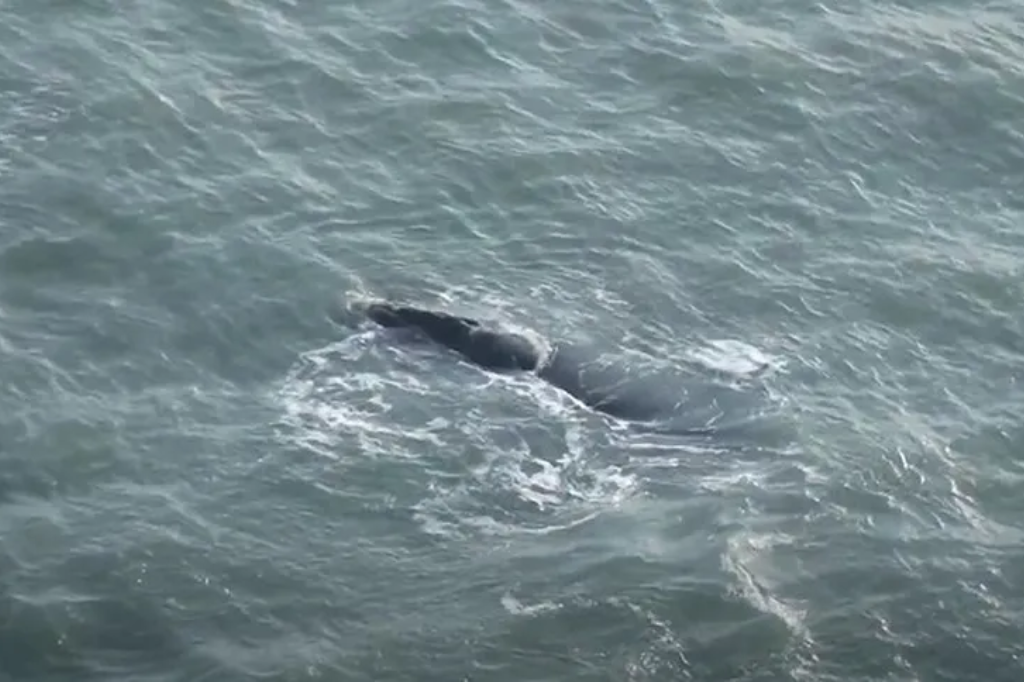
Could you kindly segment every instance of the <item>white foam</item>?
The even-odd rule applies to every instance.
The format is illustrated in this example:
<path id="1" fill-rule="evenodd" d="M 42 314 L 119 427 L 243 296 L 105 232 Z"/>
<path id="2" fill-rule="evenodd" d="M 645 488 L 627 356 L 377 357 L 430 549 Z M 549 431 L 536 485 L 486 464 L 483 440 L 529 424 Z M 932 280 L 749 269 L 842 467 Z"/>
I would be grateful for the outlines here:
<path id="1" fill-rule="evenodd" d="M 770 370 L 782 369 L 784 361 L 780 358 L 770 356 L 754 346 L 745 342 L 731 339 L 708 340 L 706 346 L 689 350 L 687 354 L 691 360 L 711 370 L 735 376 L 748 376 Z"/>
<path id="2" fill-rule="evenodd" d="M 551 601 L 544 601 L 531 605 L 526 605 L 510 593 L 505 593 L 500 600 L 503 607 L 510 613 L 516 615 L 533 615 L 558 610 L 560 605 Z"/>
<path id="3" fill-rule="evenodd" d="M 399 434 L 405 439 L 410 439 L 438 446 L 443 445 L 437 434 L 448 426 L 446 421 L 434 418 L 419 424 L 409 423 L 397 424 L 390 418 L 393 410 L 392 399 L 397 394 L 427 394 L 431 391 L 413 372 L 405 371 L 382 372 L 374 369 L 374 356 L 378 354 L 371 344 L 376 332 L 371 331 L 354 335 L 342 341 L 303 354 L 278 391 L 278 398 L 284 410 L 284 420 L 296 442 L 320 454 L 337 460 L 339 445 L 353 438 L 364 455 L 389 451 L 386 441 Z M 366 370 L 352 372 L 349 367 L 369 364 Z"/>
<path id="4" fill-rule="evenodd" d="M 446 537 L 473 535 L 480 533 L 490 536 L 506 536 L 520 534 L 547 534 L 572 528 L 588 521 L 607 509 L 618 505 L 639 487 L 635 476 L 625 473 L 617 466 L 594 466 L 587 458 L 588 448 L 580 446 L 580 440 L 571 438 L 571 427 L 560 445 L 563 453 L 555 460 L 546 459 L 543 454 L 544 447 L 532 444 L 524 438 L 516 446 L 492 451 L 484 463 L 474 469 L 466 479 L 450 485 L 438 483 L 416 508 L 415 512 L 425 532 Z"/>
<path id="5" fill-rule="evenodd" d="M 810 635 L 805 624 L 805 612 L 782 598 L 775 580 L 770 577 L 771 554 L 775 546 L 793 544 L 795 539 L 780 533 L 761 533 L 744 532 L 729 538 L 726 552 L 723 558 L 723 568 L 736 579 L 739 593 L 753 606 L 764 613 L 776 616 L 796 635 L 806 638 Z"/>
<path id="6" fill-rule="evenodd" d="M 419 498 L 404 500 L 425 532 L 445 537 L 557 532 L 584 522 L 629 496 L 638 486 L 636 478 L 611 465 L 592 463 L 594 430 L 582 422 L 596 417 L 532 374 L 491 374 L 458 362 L 447 362 L 439 372 L 435 363 L 445 363 L 442 352 L 425 359 L 409 348 L 374 342 L 382 333 L 373 329 L 303 355 L 276 393 L 283 410 L 282 437 L 307 450 L 343 463 L 379 459 L 400 459 L 418 468 Z"/>
<path id="7" fill-rule="evenodd" d="M 440 522 L 435 513 L 448 514 L 462 510 L 457 522 L 463 532 L 482 532 L 488 535 L 543 534 L 565 530 L 586 522 L 604 510 L 616 506 L 638 489 L 638 479 L 617 466 L 595 464 L 591 455 L 593 447 L 588 438 L 591 428 L 583 421 L 589 414 L 580 410 L 565 394 L 529 375 L 498 375 L 493 382 L 517 397 L 528 411 L 528 421 L 544 431 L 540 438 L 519 437 L 515 446 L 495 449 L 483 464 L 473 472 L 473 479 L 444 490 L 437 490 L 434 498 L 424 500 L 416 510 L 427 531 L 449 535 L 460 530 Z M 498 425 L 505 438 L 515 434 Z"/>

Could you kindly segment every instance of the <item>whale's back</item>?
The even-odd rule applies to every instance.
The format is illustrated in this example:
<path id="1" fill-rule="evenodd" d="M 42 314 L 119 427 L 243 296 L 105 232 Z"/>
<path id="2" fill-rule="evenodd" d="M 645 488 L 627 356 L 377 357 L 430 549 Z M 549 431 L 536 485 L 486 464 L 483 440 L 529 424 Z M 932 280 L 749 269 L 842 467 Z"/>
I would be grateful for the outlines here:
<path id="1" fill-rule="evenodd" d="M 656 377 L 634 375 L 616 362 L 611 362 L 586 349 L 564 344 L 558 346 L 537 373 L 540 377 L 597 410 L 621 419 L 643 421 L 662 418 L 670 414 L 680 397 L 676 388 L 667 386 Z"/>
<path id="2" fill-rule="evenodd" d="M 485 368 L 507 370 L 521 370 L 528 371 L 536 369 L 539 363 L 539 351 L 528 338 L 517 334 L 478 328 L 471 332 L 466 347 L 457 349 L 471 361 Z"/>

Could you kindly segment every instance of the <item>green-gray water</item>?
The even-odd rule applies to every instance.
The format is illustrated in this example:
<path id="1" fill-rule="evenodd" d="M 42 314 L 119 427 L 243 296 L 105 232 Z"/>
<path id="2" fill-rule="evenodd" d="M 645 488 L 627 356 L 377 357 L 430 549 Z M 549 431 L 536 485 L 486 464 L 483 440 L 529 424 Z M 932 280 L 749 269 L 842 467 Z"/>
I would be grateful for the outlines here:
<path id="1" fill-rule="evenodd" d="M 666 0 L 211 1 L 0 1 L 0 681 L 600 680 L 1019 681 L 1024 675 L 1024 12 L 1015 2 L 670 2 Z M 740 426 L 715 439 L 685 438 L 628 431 L 529 377 L 493 377 L 426 346 L 396 344 L 342 312 L 348 300 L 369 295 L 440 306 L 604 348 L 629 372 L 646 372 L 708 401 L 693 414 L 729 416 Z"/>

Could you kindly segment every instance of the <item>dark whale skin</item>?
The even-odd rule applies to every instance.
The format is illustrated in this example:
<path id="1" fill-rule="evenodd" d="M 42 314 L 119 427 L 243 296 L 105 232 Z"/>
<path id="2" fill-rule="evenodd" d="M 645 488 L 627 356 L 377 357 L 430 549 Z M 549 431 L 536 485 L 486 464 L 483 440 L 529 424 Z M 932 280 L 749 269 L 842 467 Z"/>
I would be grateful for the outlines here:
<path id="1" fill-rule="evenodd" d="M 647 382 L 628 379 L 621 369 L 568 344 L 556 344 L 546 356 L 529 338 L 516 333 L 491 329 L 474 319 L 415 307 L 385 303 L 373 303 L 364 308 L 367 317 L 385 328 L 413 328 L 434 342 L 457 352 L 467 360 L 483 368 L 498 371 L 529 371 L 598 411 L 620 419 L 635 421 L 653 420 L 670 412 L 677 402 L 676 396 Z"/>

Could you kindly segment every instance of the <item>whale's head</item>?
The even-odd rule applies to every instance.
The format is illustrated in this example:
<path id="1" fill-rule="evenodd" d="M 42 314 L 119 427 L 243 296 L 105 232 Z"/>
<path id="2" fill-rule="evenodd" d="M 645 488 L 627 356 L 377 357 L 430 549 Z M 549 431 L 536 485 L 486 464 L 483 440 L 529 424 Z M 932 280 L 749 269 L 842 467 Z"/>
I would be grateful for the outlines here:
<path id="1" fill-rule="evenodd" d="M 471 332 L 478 324 L 475 320 L 457 317 L 449 314 L 405 306 L 398 306 L 386 303 L 371 303 L 364 308 L 367 317 L 381 326 L 391 328 L 416 328 L 434 340 L 445 345 L 456 343 Z"/>
<path id="2" fill-rule="evenodd" d="M 393 328 L 397 328 L 413 326 L 412 321 L 408 319 L 408 316 L 402 314 L 402 308 L 383 303 L 371 303 L 363 309 L 368 318 L 374 322 L 384 327 Z"/>
<path id="3" fill-rule="evenodd" d="M 533 370 L 538 367 L 540 355 L 534 344 L 524 336 L 484 328 L 478 321 L 445 313 L 385 303 L 372 303 L 365 307 L 365 314 L 380 326 L 391 328 L 414 328 L 435 342 L 458 352 L 472 362 L 488 369 L 507 370 Z"/>

